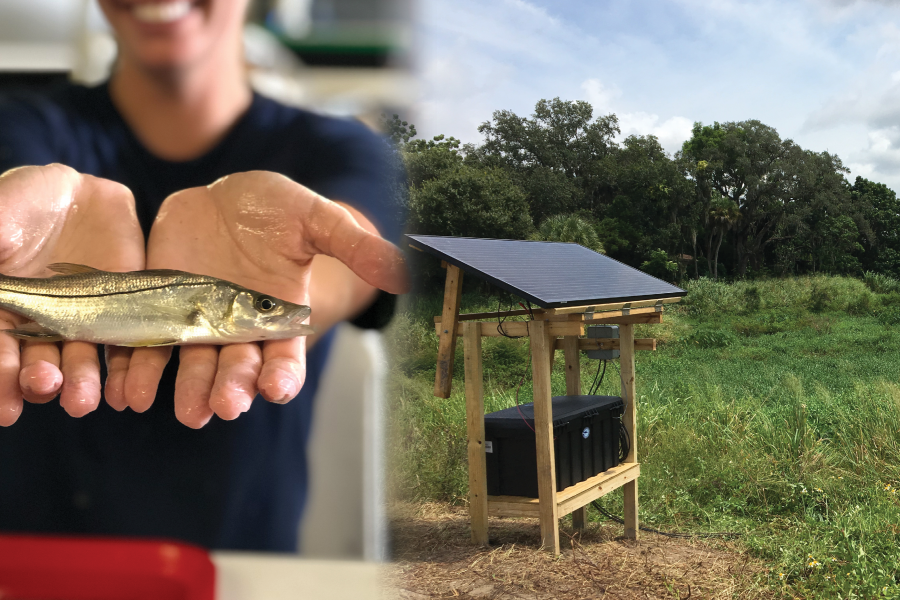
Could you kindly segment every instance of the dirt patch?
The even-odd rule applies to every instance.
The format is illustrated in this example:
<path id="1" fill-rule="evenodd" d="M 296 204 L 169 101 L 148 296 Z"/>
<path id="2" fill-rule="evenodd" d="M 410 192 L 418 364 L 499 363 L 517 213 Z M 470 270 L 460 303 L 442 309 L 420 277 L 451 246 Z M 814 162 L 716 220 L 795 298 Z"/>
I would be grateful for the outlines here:
<path id="1" fill-rule="evenodd" d="M 394 506 L 391 512 L 394 563 L 389 572 L 389 584 L 394 597 L 406 600 L 423 600 L 437 598 L 473 598 L 547 600 L 661 598 L 772 598 L 775 594 L 762 583 L 766 568 L 732 542 L 673 539 L 645 532 L 637 543 L 621 539 L 622 526 L 591 523 L 580 537 L 565 527 L 561 528 L 563 552 L 558 558 L 540 549 L 539 525 L 536 519 L 490 518 L 491 547 L 482 549 L 471 544 L 466 509 L 436 504 Z"/>

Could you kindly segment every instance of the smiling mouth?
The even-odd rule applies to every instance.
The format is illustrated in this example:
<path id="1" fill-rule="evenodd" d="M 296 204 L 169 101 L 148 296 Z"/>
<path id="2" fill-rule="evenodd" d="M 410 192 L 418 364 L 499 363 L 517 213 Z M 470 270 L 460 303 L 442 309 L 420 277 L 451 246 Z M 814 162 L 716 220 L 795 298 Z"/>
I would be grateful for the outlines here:
<path id="1" fill-rule="evenodd" d="M 139 21 L 150 24 L 162 24 L 174 22 L 186 16 L 191 10 L 193 6 L 193 2 L 186 0 L 182 0 L 174 2 L 142 3 L 133 5 L 131 10 L 134 17 Z"/>

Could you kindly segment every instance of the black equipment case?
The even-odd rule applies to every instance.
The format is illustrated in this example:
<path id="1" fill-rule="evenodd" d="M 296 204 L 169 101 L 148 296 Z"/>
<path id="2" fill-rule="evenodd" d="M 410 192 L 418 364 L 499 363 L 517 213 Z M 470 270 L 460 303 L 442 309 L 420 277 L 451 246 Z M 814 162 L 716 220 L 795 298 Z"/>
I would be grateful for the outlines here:
<path id="1" fill-rule="evenodd" d="M 621 397 L 579 395 L 552 397 L 556 484 L 557 492 L 619 464 L 621 417 L 625 409 Z M 538 498 L 536 447 L 533 403 L 527 403 L 485 415 L 485 441 L 488 494 Z"/>

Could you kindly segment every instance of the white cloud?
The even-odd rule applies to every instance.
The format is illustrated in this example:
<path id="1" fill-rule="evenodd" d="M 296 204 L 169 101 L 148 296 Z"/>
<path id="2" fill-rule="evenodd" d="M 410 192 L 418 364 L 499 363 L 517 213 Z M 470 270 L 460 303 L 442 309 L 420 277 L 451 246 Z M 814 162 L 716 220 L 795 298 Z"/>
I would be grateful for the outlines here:
<path id="1" fill-rule="evenodd" d="M 585 100 L 591 104 L 594 109 L 595 115 L 600 114 L 605 114 L 612 112 L 613 100 L 621 96 L 621 92 L 617 87 L 608 88 L 597 78 L 586 79 L 580 86 L 586 95 Z"/>
<path id="2" fill-rule="evenodd" d="M 900 3 L 877 0 L 650 0 L 644 3 L 551 2 L 547 0 L 423 0 L 420 27 L 423 102 L 415 122 L 423 137 L 441 133 L 478 143 L 481 139 L 476 127 L 501 108 L 528 117 L 539 99 L 588 100 L 598 114 L 616 113 L 624 134 L 656 135 L 667 152 L 674 153 L 689 136 L 694 120 L 705 123 L 758 119 L 809 150 L 835 152 L 857 174 L 878 174 L 876 179 L 900 190 L 898 154 L 900 118 Z"/>

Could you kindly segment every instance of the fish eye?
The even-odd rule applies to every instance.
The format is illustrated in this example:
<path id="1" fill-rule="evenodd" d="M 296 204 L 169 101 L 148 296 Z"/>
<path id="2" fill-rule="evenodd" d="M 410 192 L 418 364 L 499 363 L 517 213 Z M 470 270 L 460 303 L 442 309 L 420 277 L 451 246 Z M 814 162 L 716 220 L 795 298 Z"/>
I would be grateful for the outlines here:
<path id="1" fill-rule="evenodd" d="M 262 312 L 268 312 L 272 310 L 276 307 L 276 303 L 274 299 L 266 296 L 261 296 L 257 298 L 255 303 L 255 307 Z"/>

